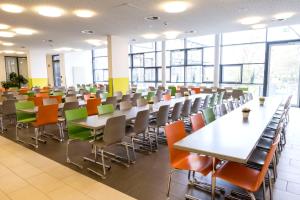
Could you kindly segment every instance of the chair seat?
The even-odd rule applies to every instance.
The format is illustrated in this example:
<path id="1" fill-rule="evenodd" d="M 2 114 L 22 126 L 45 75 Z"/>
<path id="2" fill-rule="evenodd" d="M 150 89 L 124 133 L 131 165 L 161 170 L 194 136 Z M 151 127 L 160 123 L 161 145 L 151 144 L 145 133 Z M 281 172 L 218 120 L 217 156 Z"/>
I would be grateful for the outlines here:
<path id="1" fill-rule="evenodd" d="M 266 129 L 263 134 L 263 137 L 265 137 L 273 139 L 274 138 L 276 133 L 275 130 L 267 129 Z"/>
<path id="2" fill-rule="evenodd" d="M 274 123 L 272 122 L 268 124 L 267 128 L 270 129 L 276 130 L 277 129 L 279 124 L 278 123 Z"/>
<path id="3" fill-rule="evenodd" d="M 273 139 L 267 138 L 261 138 L 258 143 L 257 146 L 257 147 L 269 150 L 270 149 L 273 142 Z"/>
<path id="4" fill-rule="evenodd" d="M 249 191 L 254 192 L 258 190 L 260 185 L 257 185 L 256 182 L 258 178 L 260 171 L 247 167 L 245 165 L 233 162 L 228 162 L 219 168 L 214 175 L 214 176 L 222 179 L 231 183 L 232 184 L 242 188 Z"/>
<path id="5" fill-rule="evenodd" d="M 173 168 L 181 170 L 190 170 L 198 172 L 204 175 L 205 176 L 209 173 L 211 172 L 212 168 L 212 158 L 211 158 L 207 156 L 203 156 L 195 154 L 190 154 L 190 155 L 180 160 L 175 163 L 172 163 Z"/>
<path id="6" fill-rule="evenodd" d="M 258 149 L 255 149 L 248 160 L 248 163 L 251 164 L 262 166 L 263 165 L 267 155 L 267 153 L 268 152 L 264 151 Z"/>
<path id="7" fill-rule="evenodd" d="M 22 119 L 17 121 L 19 123 L 28 123 L 36 121 L 36 118 L 35 117 L 31 117 L 31 118 Z"/>

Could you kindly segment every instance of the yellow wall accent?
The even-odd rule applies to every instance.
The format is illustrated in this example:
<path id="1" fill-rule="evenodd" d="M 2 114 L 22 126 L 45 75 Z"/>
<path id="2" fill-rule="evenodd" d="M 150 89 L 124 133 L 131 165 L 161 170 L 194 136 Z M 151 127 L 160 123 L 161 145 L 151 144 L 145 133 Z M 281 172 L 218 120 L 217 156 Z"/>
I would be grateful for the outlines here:
<path id="1" fill-rule="evenodd" d="M 126 94 L 129 88 L 129 78 L 127 77 L 123 78 L 109 78 L 109 95 L 112 96 L 113 96 L 113 93 L 117 91 L 122 91 L 123 94 Z"/>
<path id="2" fill-rule="evenodd" d="M 47 86 L 48 86 L 48 79 L 46 78 L 29 78 L 29 86 L 30 88 L 36 86 L 42 87 Z"/>

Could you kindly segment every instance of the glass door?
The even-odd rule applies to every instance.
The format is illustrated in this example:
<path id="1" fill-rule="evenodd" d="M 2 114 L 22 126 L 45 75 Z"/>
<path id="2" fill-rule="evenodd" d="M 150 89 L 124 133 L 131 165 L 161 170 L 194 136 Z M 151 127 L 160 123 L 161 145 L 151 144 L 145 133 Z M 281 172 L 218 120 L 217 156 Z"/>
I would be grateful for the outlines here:
<path id="1" fill-rule="evenodd" d="M 60 65 L 60 60 L 59 55 L 53 55 L 52 58 L 53 73 L 54 81 L 54 86 L 57 87 L 61 86 L 62 76 L 61 78 Z"/>
<path id="2" fill-rule="evenodd" d="M 283 43 L 269 44 L 269 64 L 268 87 L 268 96 L 277 95 L 288 95 L 292 94 L 293 96 L 292 101 L 292 105 L 299 107 L 299 91 L 300 83 L 299 85 L 300 69 L 300 42 L 287 42 Z"/>

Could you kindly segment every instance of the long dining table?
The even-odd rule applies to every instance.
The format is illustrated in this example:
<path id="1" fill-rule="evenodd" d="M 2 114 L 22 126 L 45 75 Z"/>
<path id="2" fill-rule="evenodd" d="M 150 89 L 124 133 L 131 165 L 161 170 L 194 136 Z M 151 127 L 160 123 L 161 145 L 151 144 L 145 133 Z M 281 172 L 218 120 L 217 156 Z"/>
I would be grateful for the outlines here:
<path id="1" fill-rule="evenodd" d="M 236 162 L 241 163 L 246 163 L 254 150 L 265 129 L 268 125 L 277 109 L 284 99 L 285 98 L 277 96 L 275 97 L 266 97 L 264 105 L 261 106 L 258 99 L 252 100 L 240 107 L 209 124 L 197 131 L 191 134 L 174 144 L 174 148 L 212 157 L 213 161 L 213 165 L 211 181 L 212 192 L 211 193 L 211 199 L 215 199 L 216 178 L 213 175 L 216 169 L 215 170 L 216 159 Z M 248 108 L 251 110 L 247 120 L 243 119 L 242 110 L 244 108 Z M 197 198 L 189 196 L 192 198 L 197 199 Z"/>

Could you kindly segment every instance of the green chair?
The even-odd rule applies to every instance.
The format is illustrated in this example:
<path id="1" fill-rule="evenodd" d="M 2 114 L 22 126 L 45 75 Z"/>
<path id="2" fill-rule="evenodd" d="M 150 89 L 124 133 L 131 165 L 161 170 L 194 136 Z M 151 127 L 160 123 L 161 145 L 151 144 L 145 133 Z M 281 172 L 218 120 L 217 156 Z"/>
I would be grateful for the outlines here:
<path id="1" fill-rule="evenodd" d="M 15 103 L 16 113 L 17 120 L 16 125 L 16 140 L 19 141 L 20 141 L 18 135 L 18 128 L 24 127 L 22 126 L 29 123 L 36 121 L 36 117 L 35 113 L 29 113 L 20 111 L 20 109 L 34 109 L 35 106 L 33 101 L 20 101 Z"/>
<path id="2" fill-rule="evenodd" d="M 101 99 L 105 100 L 105 98 L 106 100 L 108 96 L 108 92 L 104 92 L 100 94 Z"/>
<path id="3" fill-rule="evenodd" d="M 27 95 L 30 97 L 34 97 L 34 95 L 35 95 L 33 91 L 28 91 Z"/>
<path id="4" fill-rule="evenodd" d="M 69 148 L 70 142 L 77 140 L 82 141 L 88 141 L 94 138 L 92 134 L 90 129 L 75 125 L 70 121 L 84 119 L 88 117 L 88 114 L 86 108 L 77 108 L 79 109 L 74 109 L 65 111 L 65 115 L 67 124 L 68 132 L 68 138 L 67 142 L 66 157 L 67 163 L 69 163 L 73 164 L 78 167 L 82 169 L 83 167 L 77 163 L 74 162 L 70 160 L 69 153 Z"/>
<path id="5" fill-rule="evenodd" d="M 212 108 L 207 108 L 202 111 L 206 122 L 206 124 L 208 124 L 214 121 L 215 121 L 216 117 L 215 119 L 215 115 Z"/>
<path id="6" fill-rule="evenodd" d="M 152 100 L 155 95 L 155 92 L 153 91 L 149 91 L 146 98 L 148 101 Z"/>
<path id="7" fill-rule="evenodd" d="M 217 102 L 218 96 L 218 94 L 217 93 L 213 93 L 212 97 L 210 98 L 209 107 L 213 108 L 213 106 L 214 108 Z"/>
<path id="8" fill-rule="evenodd" d="M 89 93 L 96 93 L 97 92 L 97 88 L 95 87 L 91 87 L 89 91 L 91 92 Z"/>
<path id="9" fill-rule="evenodd" d="M 171 96 L 175 96 L 176 92 L 176 87 L 174 86 L 169 86 L 168 88 L 171 92 Z"/>
<path id="10" fill-rule="evenodd" d="M 100 115 L 112 113 L 115 111 L 113 104 L 107 104 L 105 105 L 101 105 L 97 107 L 98 109 L 98 114 Z"/>
<path id="11" fill-rule="evenodd" d="M 52 96 L 63 96 L 65 94 L 62 92 L 53 92 Z"/>

